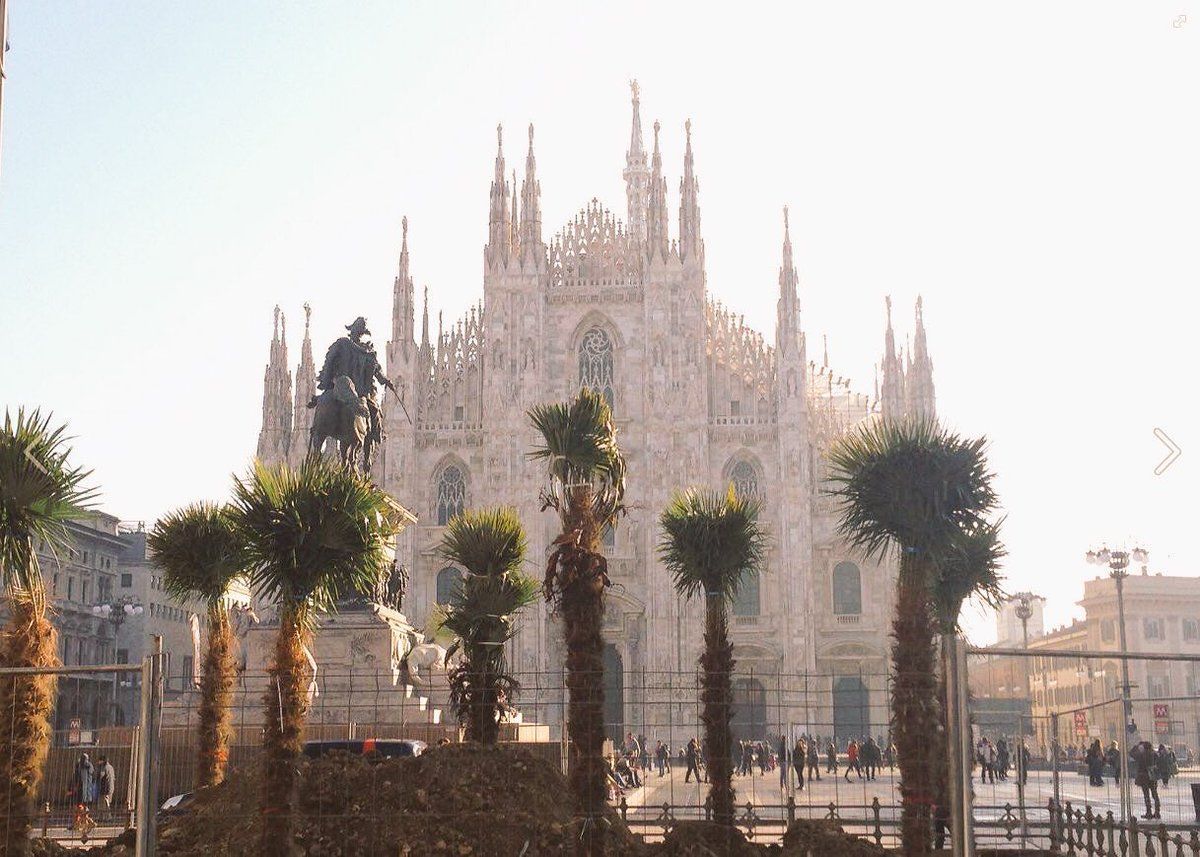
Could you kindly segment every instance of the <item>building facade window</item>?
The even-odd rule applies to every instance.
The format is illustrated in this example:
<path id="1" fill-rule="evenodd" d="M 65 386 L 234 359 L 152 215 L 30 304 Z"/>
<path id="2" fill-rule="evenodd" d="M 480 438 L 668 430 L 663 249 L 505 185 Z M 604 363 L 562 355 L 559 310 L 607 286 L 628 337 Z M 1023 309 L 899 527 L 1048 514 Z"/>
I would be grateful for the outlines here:
<path id="1" fill-rule="evenodd" d="M 1184 619 L 1182 622 L 1182 634 L 1184 641 L 1195 641 L 1200 640 L 1200 623 L 1193 619 Z"/>
<path id="2" fill-rule="evenodd" d="M 1100 628 L 1101 640 L 1104 642 L 1115 642 L 1115 628 L 1114 621 L 1109 618 L 1101 619 Z"/>
<path id="3" fill-rule="evenodd" d="M 452 566 L 448 566 L 439 571 L 436 578 L 436 603 L 442 605 L 449 604 L 453 594 L 460 584 L 463 576 L 461 570 Z"/>
<path id="4" fill-rule="evenodd" d="M 760 615 L 760 582 L 758 572 L 744 574 L 734 596 L 732 604 L 732 612 L 734 616 L 748 617 Z"/>
<path id="5" fill-rule="evenodd" d="M 120 586 L 123 588 L 131 588 L 133 584 L 132 573 L 121 573 Z"/>
<path id="6" fill-rule="evenodd" d="M 835 615 L 858 615 L 862 613 L 861 574 L 859 567 L 854 563 L 846 561 L 837 564 L 833 570 L 832 577 L 833 609 Z"/>
<path id="7" fill-rule="evenodd" d="M 448 465 L 442 471 L 437 484 L 437 496 L 436 513 L 438 525 L 444 526 L 455 516 L 462 514 L 465 504 L 466 495 L 465 478 L 460 468 L 454 465 Z"/>
<path id="8" fill-rule="evenodd" d="M 1148 678 L 1148 687 L 1151 698 L 1165 698 L 1170 696 L 1170 685 L 1169 676 L 1165 675 L 1150 675 Z"/>
<path id="9" fill-rule="evenodd" d="M 761 499 L 760 487 L 757 472 L 752 464 L 745 460 L 738 460 L 730 470 L 730 482 L 739 497 L 747 497 Z"/>
<path id="10" fill-rule="evenodd" d="M 578 362 L 580 387 L 592 389 L 604 397 L 611 409 L 614 403 L 614 351 L 611 337 L 600 327 L 593 327 L 585 333 L 579 345 Z"/>
<path id="11" fill-rule="evenodd" d="M 1146 640 L 1163 640 L 1165 637 L 1164 623 L 1162 619 L 1157 619 L 1143 618 L 1143 635 Z"/>

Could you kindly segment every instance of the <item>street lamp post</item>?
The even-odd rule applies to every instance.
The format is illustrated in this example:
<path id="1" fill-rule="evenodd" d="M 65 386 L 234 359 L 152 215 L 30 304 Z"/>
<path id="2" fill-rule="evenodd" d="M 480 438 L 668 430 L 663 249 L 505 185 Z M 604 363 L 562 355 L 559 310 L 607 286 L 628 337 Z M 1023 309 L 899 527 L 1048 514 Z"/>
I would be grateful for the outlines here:
<path id="1" fill-rule="evenodd" d="M 113 627 L 113 659 L 115 663 L 119 639 L 119 630 L 126 619 L 141 615 L 144 608 L 136 598 L 128 596 L 92 606 L 92 613 L 101 620 L 109 622 Z M 113 710 L 112 719 L 116 719 L 116 711 L 120 710 L 118 691 L 120 680 L 120 674 L 113 673 L 113 691 L 112 698 Z"/>
<path id="2" fill-rule="evenodd" d="M 1148 551 L 1137 546 L 1130 551 L 1109 549 L 1105 546 L 1098 551 L 1087 551 L 1086 558 L 1089 563 L 1107 567 L 1115 584 L 1118 609 L 1118 641 L 1120 653 L 1122 706 L 1123 717 L 1119 746 L 1121 779 L 1122 819 L 1128 820 L 1132 813 L 1128 763 L 1129 759 L 1128 737 L 1136 728 L 1132 715 L 1131 690 L 1129 675 L 1123 582 L 1126 577 L 1130 559 L 1143 563 L 1148 559 Z"/>
<path id="3" fill-rule="evenodd" d="M 1024 847 L 1028 829 L 1028 825 L 1025 806 L 1025 741 L 1024 718 L 1020 717 L 1019 721 L 1021 725 L 1016 748 L 1016 761 L 1018 802 L 1021 821 L 1022 847 Z M 1028 622 L 1032 615 L 1031 598 L 1030 593 L 1021 593 L 1016 596 L 1018 601 L 1015 612 L 1022 625 L 1023 647 L 1028 654 L 1029 645 Z M 1024 674 L 1026 689 L 1026 694 L 1030 704 L 1031 730 L 1033 726 L 1032 720 L 1033 702 L 1029 666 L 1029 657 L 1024 657 Z"/>

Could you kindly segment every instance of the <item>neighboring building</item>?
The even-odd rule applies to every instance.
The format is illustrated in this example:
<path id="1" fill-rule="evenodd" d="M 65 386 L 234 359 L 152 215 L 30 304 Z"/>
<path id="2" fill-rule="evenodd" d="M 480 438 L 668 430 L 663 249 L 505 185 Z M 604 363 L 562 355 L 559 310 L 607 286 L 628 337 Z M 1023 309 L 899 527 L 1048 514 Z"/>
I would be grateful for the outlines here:
<path id="1" fill-rule="evenodd" d="M 118 661 L 138 663 L 153 651 L 153 638 L 160 635 L 163 639 L 165 690 L 167 694 L 179 693 L 192 686 L 201 664 L 197 657 L 197 647 L 202 654 L 206 639 L 205 633 L 206 609 L 204 602 L 198 599 L 188 599 L 181 603 L 170 598 L 164 589 L 161 572 L 147 553 L 147 532 L 142 525 L 121 535 L 125 544 L 116 598 L 141 606 L 141 612 L 126 618 L 120 626 Z M 245 581 L 236 581 L 229 590 L 224 601 L 230 608 L 249 605 L 252 599 Z M 136 719 L 139 702 L 136 694 L 128 693 L 122 700 L 128 717 Z"/>
<path id="2" fill-rule="evenodd" d="M 997 639 L 996 647 L 1019 647 L 1023 645 L 1026 629 L 1030 640 L 1036 639 L 1044 634 L 1044 614 L 1045 598 L 1026 592 L 1013 595 L 1004 600 L 996 614 Z M 1030 610 L 1030 615 L 1024 626 L 1017 613 L 1023 596 L 1027 600 Z"/>
<path id="3" fill-rule="evenodd" d="M 58 633 L 58 655 L 64 665 L 112 664 L 115 654 L 115 639 L 112 626 L 95 615 L 92 608 L 111 599 L 119 570 L 119 559 L 123 548 L 117 517 L 97 512 L 79 520 L 67 522 L 68 544 L 62 551 L 53 551 L 44 543 L 37 544 L 37 556 L 51 604 L 51 620 Z M 53 729 L 66 733 L 72 730 L 73 721 L 78 721 L 78 729 L 87 731 L 116 722 L 118 717 L 113 674 L 91 676 L 76 674 L 58 679 Z M 0 620 L 7 621 L 7 609 L 0 603 Z"/>
<path id="4" fill-rule="evenodd" d="M 461 573 L 435 552 L 447 520 L 466 507 L 516 505 L 531 539 L 530 573 L 540 576 L 541 552 L 559 525 L 539 504 L 545 466 L 526 457 L 535 440 L 525 413 L 532 404 L 569 397 L 583 385 L 601 392 L 611 403 L 629 468 L 626 517 L 605 540 L 613 582 L 606 609 L 606 717 L 613 735 L 630 726 L 695 718 L 694 700 L 673 700 L 668 712 L 624 676 L 665 671 L 691 677 L 702 642 L 702 604 L 680 602 L 656 553 L 658 515 L 676 489 L 690 485 L 727 486 L 761 498 L 772 543 L 765 574 L 748 582 L 732 607 L 731 631 L 737 660 L 735 731 L 756 736 L 805 723 L 815 732 L 852 736 L 887 730 L 886 681 L 895 563 L 863 562 L 836 534 L 836 509 L 822 493 L 825 449 L 848 430 L 878 416 L 932 415 L 935 407 L 931 365 L 919 299 L 911 353 L 897 349 L 889 305 L 880 383 L 873 396 L 852 391 L 848 381 L 808 357 L 786 208 L 774 339 L 744 326 L 741 316 L 714 301 L 708 292 L 690 122 L 686 134 L 676 233 L 670 235 L 658 123 L 651 153 L 644 148 L 638 91 L 634 87 L 630 145 L 625 155 L 626 221 L 593 199 L 550 240 L 544 238 L 531 126 L 523 182 L 511 184 L 502 142 L 498 143 L 483 268 L 483 301 L 457 322 L 430 330 L 428 288 L 418 335 L 405 219 L 385 366 L 413 422 L 389 395 L 383 400 L 388 437 L 377 460 L 376 480 L 420 519 L 403 534 L 398 550 L 413 575 L 404 610 L 419 628 Z M 263 418 L 257 453 L 266 461 L 300 460 L 305 453 L 315 366 L 307 326 L 293 386 L 282 319 L 277 312 L 264 383 Z M 558 676 L 563 663 L 561 632 L 544 604 L 525 619 L 512 649 L 515 671 Z M 804 675 L 807 703 L 776 701 L 780 675 Z M 550 703 L 539 719 L 561 717 L 561 704 Z M 562 692 L 555 677 L 543 698 Z M 340 307 L 349 322 L 356 308 Z"/>
<path id="5" fill-rule="evenodd" d="M 1036 656 L 1039 650 L 1103 652 L 1120 650 L 1116 585 L 1109 575 L 1086 581 L 1081 602 L 1085 618 L 1031 639 L 1029 646 L 1033 658 L 997 656 L 970 660 L 970 685 L 978 712 L 1002 708 L 1014 699 L 1030 699 L 1024 688 L 1030 688 L 1033 731 L 1037 747 L 1048 747 L 1053 713 L 1058 715 L 1058 740 L 1064 745 L 1079 745 L 1098 737 L 1106 743 L 1119 737 L 1122 720 L 1120 661 Z M 1144 571 L 1123 581 L 1128 652 L 1200 654 L 1200 578 L 1151 575 Z M 1200 748 L 1200 680 L 1195 663 L 1131 661 L 1129 665 L 1133 719 L 1138 729 L 1133 739 Z"/>

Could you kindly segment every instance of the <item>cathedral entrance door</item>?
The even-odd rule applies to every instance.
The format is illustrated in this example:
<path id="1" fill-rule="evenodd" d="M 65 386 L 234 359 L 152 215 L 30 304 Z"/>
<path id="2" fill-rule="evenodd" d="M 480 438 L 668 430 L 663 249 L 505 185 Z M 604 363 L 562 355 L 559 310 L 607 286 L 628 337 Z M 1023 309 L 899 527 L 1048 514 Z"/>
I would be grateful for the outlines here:
<path id="1" fill-rule="evenodd" d="M 731 731 L 734 742 L 764 740 L 767 736 L 766 707 L 766 693 L 762 684 L 756 679 L 740 678 L 732 682 L 732 704 Z"/>
<path id="2" fill-rule="evenodd" d="M 603 687 L 604 699 L 604 735 L 613 739 L 618 747 L 625 738 L 623 660 L 616 646 L 609 644 L 604 647 L 603 655 L 604 677 Z"/>
<path id="3" fill-rule="evenodd" d="M 871 733 L 868 709 L 868 692 L 861 678 L 854 676 L 844 676 L 836 679 L 833 691 L 833 709 L 834 733 L 839 742 L 844 745 L 850 740 L 860 740 Z"/>

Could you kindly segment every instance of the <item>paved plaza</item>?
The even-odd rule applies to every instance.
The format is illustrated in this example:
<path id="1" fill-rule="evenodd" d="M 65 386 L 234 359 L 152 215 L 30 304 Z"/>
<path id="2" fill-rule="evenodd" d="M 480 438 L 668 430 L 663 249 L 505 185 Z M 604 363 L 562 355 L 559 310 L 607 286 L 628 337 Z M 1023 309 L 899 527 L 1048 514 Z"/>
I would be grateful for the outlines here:
<path id="1" fill-rule="evenodd" d="M 788 794 L 794 794 L 797 818 L 824 818 L 830 815 L 832 803 L 837 809 L 837 815 L 846 821 L 873 818 L 873 800 L 879 799 L 879 815 L 886 835 L 899 816 L 898 769 L 882 768 L 875 780 L 860 779 L 853 772 L 847 782 L 843 766 L 835 777 L 821 768 L 821 779 L 797 790 L 794 777 L 787 790 L 781 786 L 780 770 L 733 777 L 739 813 L 747 802 L 754 804 L 756 814 L 763 819 L 783 819 Z M 684 781 L 685 769 L 677 764 L 668 775 L 661 777 L 653 771 L 643 787 L 626 792 L 630 819 L 648 821 L 660 815 L 664 803 L 671 805 L 674 816 L 683 817 L 702 814 L 708 784 Z M 1003 836 L 1007 829 L 1000 819 L 1021 817 L 1016 779 L 981 784 L 975 774 L 975 818 L 984 824 L 991 821 L 995 835 Z M 1120 791 L 1109 776 L 1102 787 L 1089 787 L 1087 777 L 1071 769 L 1060 772 L 1061 799 L 1079 810 L 1091 805 L 1094 814 L 1112 812 L 1116 819 L 1120 814 Z M 1162 821 L 1169 825 L 1197 825 L 1191 794 L 1191 784 L 1200 782 L 1200 769 L 1185 769 L 1165 787 L 1159 785 Z M 1032 771 L 1025 792 L 1026 817 L 1032 826 L 1045 828 L 1048 818 L 1046 808 L 1054 790 L 1051 771 Z M 1132 791 L 1134 812 L 1140 816 L 1144 810 L 1141 792 L 1135 785 Z M 859 829 L 858 825 L 846 824 L 847 828 Z"/>

